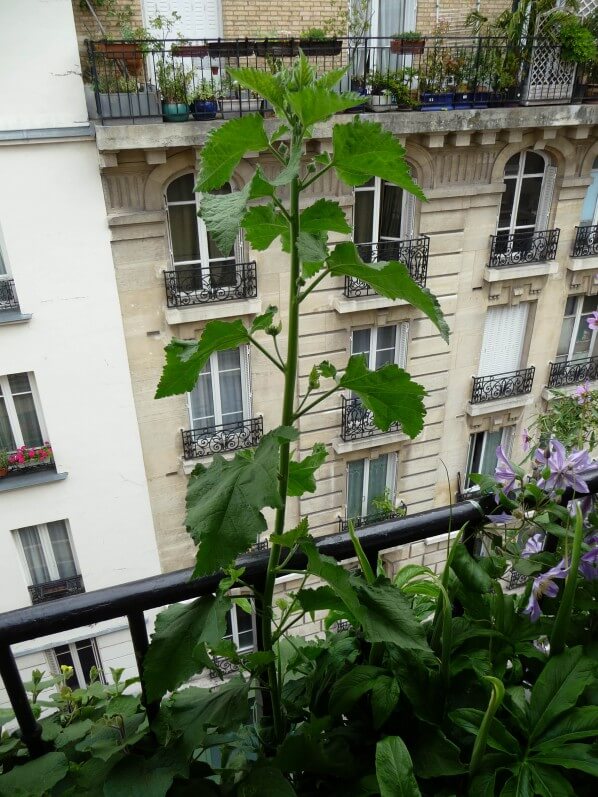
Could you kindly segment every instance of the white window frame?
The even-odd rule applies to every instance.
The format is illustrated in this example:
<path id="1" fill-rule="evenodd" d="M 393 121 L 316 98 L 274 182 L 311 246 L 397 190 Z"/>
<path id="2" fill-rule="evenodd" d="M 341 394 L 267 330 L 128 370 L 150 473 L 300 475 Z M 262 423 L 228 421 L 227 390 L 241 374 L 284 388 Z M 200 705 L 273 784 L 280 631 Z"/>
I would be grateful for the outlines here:
<path id="1" fill-rule="evenodd" d="M 103 672 L 103 668 L 96 637 L 85 637 L 70 643 L 63 643 L 63 645 L 67 645 L 73 661 L 73 666 L 80 688 L 85 688 L 86 682 L 79 656 L 76 646 L 77 642 L 81 642 L 88 639 L 91 643 L 95 664 L 99 674 L 99 680 L 105 684 L 105 677 Z M 50 671 L 55 675 L 61 675 L 60 665 L 54 648 L 45 651 Z"/>
<path id="2" fill-rule="evenodd" d="M 8 377 L 17 374 L 6 374 L 0 376 L 0 387 L 4 401 L 11 429 L 15 443 L 17 449 L 24 445 L 24 441 Z M 42 437 L 42 442 L 49 439 L 41 410 L 41 406 L 33 372 L 17 372 L 27 374 L 35 410 Z"/>
<path id="3" fill-rule="evenodd" d="M 507 227 L 500 227 L 500 208 L 497 220 L 496 233 L 504 235 L 514 235 L 516 232 L 542 230 L 547 226 L 541 217 L 549 215 L 549 208 L 545 214 L 540 212 L 547 202 L 547 192 L 552 181 L 549 177 L 549 170 L 553 167 L 544 153 L 534 150 L 527 149 L 515 154 L 519 157 L 518 171 L 516 175 L 509 175 L 503 174 L 503 181 L 506 187 L 508 181 L 515 181 L 515 188 L 512 205 L 510 211 L 510 221 Z M 517 226 L 516 223 L 523 181 L 542 176 L 542 182 L 539 194 L 535 224 Z M 542 172 L 524 174 L 525 164 L 528 152 L 538 155 L 544 160 L 544 168 Z"/>
<path id="4" fill-rule="evenodd" d="M 489 430 L 477 432 L 471 432 L 469 436 L 469 442 L 467 455 L 466 478 L 468 485 L 465 494 L 469 491 L 474 492 L 478 490 L 478 485 L 469 485 L 469 474 L 473 472 L 480 472 L 477 470 L 473 470 L 473 457 L 475 449 L 475 443 L 474 438 L 478 435 L 483 435 L 483 440 L 480 455 L 480 462 L 484 461 L 488 440 Z M 506 456 L 510 456 L 513 443 L 515 427 L 512 425 L 505 426 L 493 431 L 502 431 L 502 435 L 500 444 L 505 452 Z"/>
<path id="5" fill-rule="evenodd" d="M 349 493 L 349 469 L 351 462 L 364 461 L 363 492 L 361 502 L 361 517 L 366 517 L 369 500 L 368 489 L 369 491 L 369 475 L 370 463 L 377 460 L 381 456 L 387 456 L 387 468 L 385 489 L 389 491 L 390 500 L 394 503 L 396 499 L 396 480 L 398 461 L 398 456 L 396 452 L 387 452 L 374 456 L 352 460 L 346 464 L 346 480 L 345 515 L 348 519 Z"/>
<path id="6" fill-rule="evenodd" d="M 563 324 L 565 319 L 573 317 L 574 321 L 566 357 L 557 354 L 556 358 L 556 362 L 568 362 L 574 360 L 573 351 L 582 317 L 582 311 L 584 300 L 587 296 L 585 294 L 574 297 L 567 297 L 576 299 L 575 312 L 573 315 L 563 315 Z M 597 329 L 593 329 L 591 334 L 589 350 L 587 357 L 597 356 L 593 353 L 596 343 Z M 585 357 L 578 357 L 579 361 L 585 359 Z"/>
<path id="7" fill-rule="evenodd" d="M 44 558 L 46 567 L 50 575 L 49 581 L 55 581 L 60 580 L 60 576 L 51 541 L 48 527 L 46 523 L 32 525 L 38 532 L 40 540 L 42 553 Z M 20 561 L 26 577 L 27 586 L 34 586 L 35 584 L 29 568 L 21 536 L 22 529 L 14 529 L 13 533 Z M 67 519 L 60 519 L 65 525 L 73 562 L 77 575 L 81 573 L 74 546 L 69 523 Z"/>
<path id="8" fill-rule="evenodd" d="M 249 347 L 244 345 L 238 347 L 240 354 L 241 387 L 242 401 L 243 421 L 252 417 L 251 410 L 252 399 L 251 388 L 249 354 Z M 209 359 L 212 387 L 212 393 L 214 408 L 214 425 L 217 427 L 223 423 L 222 416 L 222 407 L 219 376 L 220 372 L 218 368 L 217 352 L 214 352 Z M 191 395 L 188 391 L 186 395 L 187 403 L 187 410 L 191 429 L 203 427 L 195 425 L 196 421 L 193 417 L 191 403 Z"/>
<path id="9" fill-rule="evenodd" d="M 227 634 L 222 638 L 226 640 L 230 639 L 233 643 L 238 652 L 245 652 L 256 649 L 257 640 L 256 633 L 255 613 L 253 610 L 251 615 L 252 629 L 252 645 L 240 647 L 237 612 L 242 612 L 246 614 L 243 609 L 236 605 L 233 605 L 228 613 L 231 627 L 231 634 Z M 252 604 L 253 609 L 253 601 Z"/>
<path id="10" fill-rule="evenodd" d="M 373 185 L 355 186 L 354 191 L 353 239 L 355 235 L 355 223 L 356 217 L 355 210 L 356 198 L 359 193 L 373 192 L 374 196 L 372 226 L 372 240 L 361 244 L 410 240 L 414 238 L 415 196 L 399 186 L 395 186 L 402 190 L 401 225 L 400 237 L 380 236 L 382 179 L 375 176 Z"/>
<path id="11" fill-rule="evenodd" d="M 395 351 L 393 362 L 402 368 L 405 368 L 407 359 L 407 346 L 409 330 L 409 322 L 396 322 L 394 323 L 375 326 L 367 325 L 355 327 L 351 330 L 350 339 L 350 352 L 352 357 L 355 353 L 353 349 L 354 332 L 365 330 L 370 330 L 370 347 L 367 364 L 370 371 L 375 363 L 377 348 L 378 329 L 390 327 L 395 327 Z"/>

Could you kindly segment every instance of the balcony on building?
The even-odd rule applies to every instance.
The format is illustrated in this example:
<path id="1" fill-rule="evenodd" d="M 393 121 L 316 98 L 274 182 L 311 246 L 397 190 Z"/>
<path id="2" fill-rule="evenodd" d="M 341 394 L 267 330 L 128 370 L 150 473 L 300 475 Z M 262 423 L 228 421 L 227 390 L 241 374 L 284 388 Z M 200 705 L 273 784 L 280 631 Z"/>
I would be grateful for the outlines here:
<path id="1" fill-rule="evenodd" d="M 378 511 L 368 515 L 349 518 L 338 518 L 338 533 L 347 533 L 349 530 L 349 523 L 352 523 L 354 530 L 356 530 L 387 521 L 394 520 L 404 517 L 407 513 L 407 506 L 402 500 L 397 507 L 393 510 Z"/>
<path id="2" fill-rule="evenodd" d="M 472 377 L 473 382 L 471 395 L 467 410 L 469 415 L 479 415 L 487 412 L 522 406 L 530 402 L 530 395 L 533 385 L 535 370 L 534 365 L 527 368 L 490 375 Z"/>
<path id="3" fill-rule="evenodd" d="M 181 38 L 174 41 L 87 41 L 87 53 L 92 79 L 87 91 L 90 116 L 108 124 L 129 124 L 190 121 L 207 122 L 258 112 L 268 116 L 272 112 L 268 103 L 241 89 L 226 77 L 228 66 L 251 67 L 269 73 L 274 58 L 277 64 L 287 67 L 302 49 L 318 73 L 353 65 L 338 81 L 338 90 L 353 90 L 363 97 L 352 110 L 377 112 L 444 111 L 511 107 L 515 105 L 544 105 L 578 103 L 583 99 L 587 77 L 583 71 L 560 61 L 558 47 L 545 40 L 522 56 L 512 74 L 504 74 L 510 53 L 506 37 L 482 37 L 428 36 L 417 42 L 394 37 L 351 37 L 312 41 L 298 38 L 202 39 Z M 161 97 L 175 84 L 184 89 L 178 102 L 165 102 Z M 397 69 L 407 67 L 400 87 L 390 79 Z M 457 86 L 454 53 L 459 52 L 460 68 Z M 388 72 L 390 93 L 378 78 Z M 202 100 L 195 99 L 200 89 Z"/>
<path id="4" fill-rule="evenodd" d="M 550 262 L 555 260 L 560 233 L 559 229 L 538 231 L 532 230 L 522 230 L 511 233 L 500 233 L 491 236 L 490 256 L 488 264 L 489 269 L 506 269 Z"/>
<path id="5" fill-rule="evenodd" d="M 587 357 L 589 358 L 566 360 L 560 362 L 550 363 L 550 370 L 548 384 L 548 388 L 558 389 L 581 384 L 598 380 L 598 357 Z"/>
<path id="6" fill-rule="evenodd" d="M 574 242 L 572 254 L 572 258 L 579 258 L 598 257 L 598 225 L 589 225 L 576 227 L 576 236 Z M 591 268 L 588 264 L 585 268 Z"/>
<path id="7" fill-rule="evenodd" d="M 183 454 L 184 460 L 195 460 L 211 456 L 215 454 L 223 454 L 257 446 L 263 434 L 263 419 L 261 416 L 242 420 L 194 428 L 182 431 Z"/>
<path id="8" fill-rule="evenodd" d="M 85 592 L 82 575 L 75 575 L 65 578 L 60 578 L 55 580 L 34 584 L 27 587 L 33 604 L 37 604 L 84 592 Z"/>
<path id="9" fill-rule="evenodd" d="M 12 324 L 27 321 L 31 318 L 31 314 L 22 314 L 15 286 L 14 280 L 6 277 L 0 273 L 0 325 L 7 324 Z M 0 266 L 2 265 L 0 260 Z"/>
<path id="10" fill-rule="evenodd" d="M 361 243 L 357 245 L 361 258 L 367 263 L 394 260 L 405 264 L 412 278 L 422 287 L 426 286 L 430 239 L 426 234 L 413 239 L 393 241 L 380 241 L 376 243 Z M 366 283 L 356 278 L 345 276 L 344 297 L 351 299 L 367 296 L 377 296 L 376 292 Z"/>
<path id="11" fill-rule="evenodd" d="M 197 266 L 178 267 L 174 270 L 164 272 L 166 299 L 168 308 L 181 308 L 199 305 L 214 304 L 229 301 L 251 299 L 257 297 L 257 284 L 256 261 L 243 263 L 229 263 L 212 265 L 208 268 Z"/>

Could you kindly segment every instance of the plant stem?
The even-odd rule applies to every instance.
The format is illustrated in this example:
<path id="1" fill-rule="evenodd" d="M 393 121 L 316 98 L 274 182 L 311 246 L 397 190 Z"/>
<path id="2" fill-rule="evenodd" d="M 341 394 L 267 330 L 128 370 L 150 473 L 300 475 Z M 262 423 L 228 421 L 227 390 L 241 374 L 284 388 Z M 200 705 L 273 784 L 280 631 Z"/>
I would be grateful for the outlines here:
<path id="1" fill-rule="evenodd" d="M 260 344 L 256 341 L 254 337 L 250 335 L 249 339 L 256 347 L 258 349 L 283 373 L 285 373 L 285 366 L 274 357 Z"/>
<path id="2" fill-rule="evenodd" d="M 295 413 L 294 418 L 295 420 L 308 412 L 314 407 L 321 402 L 338 390 L 340 389 L 339 385 L 335 385 L 332 389 L 328 390 L 299 412 Z"/>
<path id="3" fill-rule="evenodd" d="M 306 289 L 299 294 L 299 302 L 303 301 L 325 277 L 329 275 L 330 271 L 327 267 L 320 274 Z"/>
<path id="4" fill-rule="evenodd" d="M 332 160 L 325 166 L 310 178 L 301 184 L 301 190 L 303 190 L 309 186 L 317 180 L 333 166 Z"/>
<path id="5" fill-rule="evenodd" d="M 505 691 L 503 682 L 491 676 L 487 676 L 483 678 L 490 683 L 492 691 L 489 703 L 485 713 L 477 736 L 476 737 L 469 767 L 469 777 L 473 776 L 480 765 L 486 749 L 487 740 L 492 720 L 503 700 Z"/>
<path id="6" fill-rule="evenodd" d="M 554 623 L 550 643 L 550 656 L 557 655 L 563 651 L 569 626 L 570 617 L 573 605 L 577 583 L 579 563 L 581 558 L 583 531 L 583 518 L 580 506 L 576 503 L 575 534 L 572 549 L 569 570 L 564 586 L 562 598 Z"/>
<path id="7" fill-rule="evenodd" d="M 291 426 L 294 419 L 294 410 L 298 357 L 299 307 L 297 285 L 300 268 L 297 241 L 299 230 L 299 179 L 295 176 L 290 185 L 290 236 L 291 248 L 289 290 L 288 340 L 283 405 L 281 422 L 282 426 Z M 272 604 L 274 587 L 281 551 L 281 544 L 274 544 L 271 549 L 263 596 L 262 642 L 264 651 L 271 651 L 273 646 L 272 625 Z M 268 666 L 267 673 L 270 690 L 269 695 L 273 725 L 273 741 L 275 746 L 282 741 L 284 734 L 280 687 L 276 663 L 272 661 Z M 282 444 L 280 448 L 279 473 L 279 489 L 280 505 L 276 512 L 274 534 L 281 535 L 284 530 L 290 456 L 290 441 Z"/>

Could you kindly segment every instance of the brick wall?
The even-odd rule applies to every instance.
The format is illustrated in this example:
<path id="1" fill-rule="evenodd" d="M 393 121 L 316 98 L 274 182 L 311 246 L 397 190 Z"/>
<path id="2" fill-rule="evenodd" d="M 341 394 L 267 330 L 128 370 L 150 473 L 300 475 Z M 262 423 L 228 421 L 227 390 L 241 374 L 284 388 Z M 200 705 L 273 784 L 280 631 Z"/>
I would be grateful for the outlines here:
<path id="1" fill-rule="evenodd" d="M 99 39 L 103 37 L 102 31 L 94 19 L 93 15 L 86 8 L 85 3 L 78 0 L 72 0 L 72 4 L 82 66 L 84 73 L 87 67 L 87 53 L 84 43 L 85 39 Z M 108 16 L 105 8 L 93 8 L 98 19 L 108 36 L 119 38 L 119 30 L 113 19 Z M 142 19 L 141 0 L 115 0 L 115 6 L 120 7 L 131 7 L 133 11 L 132 23 L 134 27 L 142 26 Z"/>
<path id="2" fill-rule="evenodd" d="M 222 0 L 223 33 L 224 37 L 234 38 L 259 35 L 266 36 L 283 35 L 287 34 L 296 36 L 310 27 L 322 27 L 327 19 L 336 18 L 338 13 L 338 0 L 275 0 L 254 0 L 250 3 L 246 0 Z"/>
<path id="3" fill-rule="evenodd" d="M 508 0 L 479 0 L 478 6 L 474 0 L 439 0 L 438 4 L 433 0 L 418 0 L 417 29 L 424 33 L 429 33 L 435 28 L 437 16 L 450 22 L 450 32 L 467 32 L 464 23 L 469 13 L 477 7 L 480 13 L 490 19 L 494 19 L 504 10 L 511 7 L 512 3 Z"/>

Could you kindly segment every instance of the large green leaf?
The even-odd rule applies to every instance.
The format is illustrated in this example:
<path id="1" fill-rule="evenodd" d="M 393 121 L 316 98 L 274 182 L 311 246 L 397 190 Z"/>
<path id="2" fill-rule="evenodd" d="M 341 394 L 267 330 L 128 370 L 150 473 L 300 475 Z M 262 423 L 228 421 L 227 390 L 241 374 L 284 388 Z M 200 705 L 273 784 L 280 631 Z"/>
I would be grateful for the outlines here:
<path id="1" fill-rule="evenodd" d="M 69 745 L 82 739 L 88 734 L 93 725 L 92 719 L 83 719 L 85 720 L 71 722 L 70 724 L 63 728 L 53 741 L 55 748 L 60 749 Z M 112 709 L 112 700 L 110 707 Z"/>
<path id="2" fill-rule="evenodd" d="M 505 784 L 500 794 L 500 797 L 534 797 L 534 792 L 531 773 L 531 768 L 526 762 L 518 767 L 517 771 Z"/>
<path id="3" fill-rule="evenodd" d="M 422 386 L 411 380 L 409 374 L 395 364 L 388 363 L 375 371 L 371 371 L 367 368 L 365 356 L 361 354 L 351 356 L 346 370 L 339 382 L 340 387 L 350 390 L 358 395 L 363 405 L 373 413 L 373 421 L 378 428 L 386 432 L 394 422 L 399 422 L 403 431 L 412 438 L 422 431 L 425 412 L 423 400 L 426 391 Z"/>
<path id="4" fill-rule="evenodd" d="M 492 580 L 489 576 L 472 557 L 463 543 L 456 543 L 451 556 L 451 567 L 463 585 L 468 589 L 478 593 L 484 593 L 489 592 L 492 588 Z"/>
<path id="5" fill-rule="evenodd" d="M 551 658 L 544 667 L 532 689 L 530 704 L 530 742 L 536 741 L 558 716 L 572 708 L 587 685 L 594 679 L 595 665 L 592 660 L 584 656 L 581 647 L 575 647 Z"/>
<path id="6" fill-rule="evenodd" d="M 249 335 L 241 319 L 230 322 L 217 320 L 209 321 L 206 325 L 199 341 L 186 341 L 174 339 L 165 347 L 166 361 L 155 397 L 159 398 L 189 392 L 195 387 L 199 374 L 213 352 L 236 348 L 240 345 L 249 341 Z"/>
<path id="7" fill-rule="evenodd" d="M 535 752 L 532 759 L 534 763 L 537 763 L 574 769 L 584 772 L 598 778 L 598 752 L 591 744 L 569 743 L 551 750 L 546 749 L 541 752 Z"/>
<path id="8" fill-rule="evenodd" d="M 310 277 L 315 275 L 322 267 L 328 255 L 327 242 L 325 233 L 312 233 L 301 231 L 297 237 L 297 249 L 302 265 L 302 272 L 304 277 Z"/>
<path id="9" fill-rule="evenodd" d="M 288 93 L 288 103 L 301 122 L 304 127 L 309 127 L 315 123 L 327 120 L 335 114 L 357 105 L 363 99 L 356 93 L 336 93 L 322 86 L 315 85 L 304 87 L 300 91 Z"/>
<path id="10" fill-rule="evenodd" d="M 415 772 L 418 778 L 427 778 L 444 777 L 461 774 L 467 771 L 467 767 L 461 763 L 459 756 L 460 752 L 458 747 L 446 737 L 439 728 L 422 723 L 417 735 L 417 743 L 415 747 L 412 746 L 412 756 Z"/>
<path id="11" fill-rule="evenodd" d="M 518 755 L 521 749 L 519 743 L 515 738 L 496 717 L 493 717 L 489 725 L 487 740 L 488 746 L 511 755 Z M 484 712 L 478 709 L 466 708 L 460 708 L 450 713 L 449 717 L 454 724 L 475 736 L 479 734 L 481 725 L 484 717 Z"/>
<path id="12" fill-rule="evenodd" d="M 376 772 L 381 797 L 422 797 L 413 770 L 413 765 L 408 750 L 401 738 L 396 736 L 392 737 L 388 736 L 377 743 L 375 756 Z"/>
<path id="13" fill-rule="evenodd" d="M 330 611 L 341 611 L 346 607 L 342 600 L 332 588 L 328 586 L 322 586 L 314 589 L 303 589 L 298 591 L 296 595 L 298 603 L 305 612 L 313 613 L 317 611 L 329 610 Z"/>
<path id="14" fill-rule="evenodd" d="M 111 770 L 106 780 L 103 793 L 105 797 L 156 797 L 165 797 L 169 792 L 175 776 L 186 777 L 189 769 L 184 752 L 179 748 L 162 748 L 155 755 L 148 759 L 130 753 Z"/>
<path id="15" fill-rule="evenodd" d="M 468 797 L 495 797 L 495 787 L 497 772 L 497 770 L 493 769 L 492 770 L 480 772 L 474 776 L 470 783 L 468 791 Z"/>
<path id="16" fill-rule="evenodd" d="M 359 585 L 355 587 L 360 606 L 358 617 L 363 627 L 364 634 L 370 642 L 386 642 L 393 643 L 402 648 L 430 651 L 423 626 L 416 619 L 408 601 L 397 589 L 389 585 Z"/>
<path id="17" fill-rule="evenodd" d="M 449 329 L 437 300 L 426 288 L 422 288 L 412 279 L 406 266 L 396 261 L 380 262 L 368 264 L 364 263 L 354 243 L 343 242 L 336 245 L 326 262 L 332 276 L 350 276 L 366 282 L 380 295 L 393 300 L 401 299 L 420 310 L 435 324 L 444 340 L 448 341 Z"/>
<path id="18" fill-rule="evenodd" d="M 553 767 L 540 765 L 535 763 L 530 766 L 532 779 L 535 793 L 544 797 L 571 797 L 575 797 L 574 791 L 568 780 L 564 777 Z"/>
<path id="19" fill-rule="evenodd" d="M 40 797 L 44 795 L 66 776 L 68 769 L 68 761 L 66 756 L 59 752 L 50 752 L 36 759 L 15 767 L 8 773 L 0 776 L 0 794 L 4 797 Z"/>
<path id="20" fill-rule="evenodd" d="M 379 123 L 367 122 L 356 117 L 351 124 L 335 125 L 333 132 L 333 164 L 340 179 L 352 186 L 362 185 L 375 176 L 400 186 L 424 201 L 425 197 L 420 187 L 412 180 L 408 166 L 404 158 L 405 150 L 392 133 L 384 130 Z"/>
<path id="21" fill-rule="evenodd" d="M 247 777 L 239 783 L 238 790 L 236 794 L 240 797 L 284 797 L 296 797 L 296 793 L 292 786 L 279 769 L 271 766 L 259 766 L 252 767 Z"/>
<path id="22" fill-rule="evenodd" d="M 400 688 L 396 678 L 394 676 L 380 675 L 376 679 L 372 688 L 371 701 L 374 727 L 378 729 L 385 723 L 397 706 L 400 696 Z"/>
<path id="23" fill-rule="evenodd" d="M 252 247 L 259 251 L 266 250 L 278 236 L 288 233 L 288 223 L 281 213 L 274 209 L 272 205 L 259 205 L 249 209 L 243 218 L 242 225 L 245 230 L 247 239 L 250 243 Z"/>
<path id="24" fill-rule="evenodd" d="M 312 538 L 301 541 L 300 546 L 308 558 L 308 572 L 328 583 L 343 602 L 352 616 L 356 617 L 360 616 L 360 605 L 355 591 L 351 583 L 348 571 L 340 565 L 331 557 L 320 554 Z"/>
<path id="25" fill-rule="evenodd" d="M 279 110 L 283 106 L 285 93 L 281 80 L 277 75 L 271 73 L 260 69 L 252 68 L 237 68 L 227 67 L 227 72 L 231 79 L 239 83 L 240 86 L 258 94 L 269 102 L 275 110 Z"/>
<path id="26" fill-rule="evenodd" d="M 187 494 L 187 511 L 186 524 L 190 534 L 198 546 L 195 571 L 196 576 L 212 573 L 231 564 L 237 556 L 246 551 L 268 527 L 261 511 L 266 506 L 276 508 L 280 506 L 280 496 L 278 490 L 279 449 L 282 442 L 297 438 L 297 433 L 292 428 L 280 427 L 264 436 L 255 451 L 237 452 L 233 460 L 229 461 L 217 454 L 209 468 L 198 465 L 190 478 Z"/>
<path id="27" fill-rule="evenodd" d="M 312 453 L 303 458 L 300 462 L 291 461 L 289 465 L 289 477 L 287 493 L 290 496 L 301 496 L 306 492 L 314 493 L 316 489 L 315 473 L 327 458 L 327 450 L 325 445 L 321 443 L 316 443 L 313 448 Z"/>
<path id="28" fill-rule="evenodd" d="M 236 166 L 245 154 L 253 151 L 258 152 L 268 147 L 268 138 L 265 132 L 263 118 L 258 114 L 249 114 L 238 118 L 232 119 L 210 133 L 204 146 L 201 151 L 199 172 L 195 191 L 206 192 L 219 188 L 230 179 Z"/>
<path id="29" fill-rule="evenodd" d="M 221 640 L 226 632 L 226 616 L 231 604 L 229 599 L 223 595 L 202 597 L 190 604 L 173 604 L 157 616 L 151 644 L 144 660 L 144 680 L 149 701 L 153 701 L 160 698 L 168 691 L 173 690 L 203 668 L 206 645 L 215 644 Z"/>
<path id="30" fill-rule="evenodd" d="M 351 228 L 347 221 L 344 211 L 337 202 L 322 198 L 300 212 L 300 230 L 308 232 L 315 232 L 330 231 L 347 234 L 351 232 Z"/>
<path id="31" fill-rule="evenodd" d="M 598 738 L 598 706 L 585 706 L 579 708 L 575 708 L 552 723 L 537 741 L 532 749 L 552 749 L 568 741 L 592 737 Z"/>
<path id="32" fill-rule="evenodd" d="M 365 664 L 355 666 L 347 673 L 337 680 L 334 684 L 330 695 L 329 710 L 332 715 L 337 716 L 345 714 L 352 709 L 355 704 L 363 695 L 372 690 L 377 679 L 380 675 L 384 675 L 385 671 L 379 667 Z"/>

